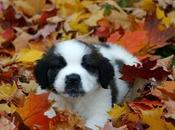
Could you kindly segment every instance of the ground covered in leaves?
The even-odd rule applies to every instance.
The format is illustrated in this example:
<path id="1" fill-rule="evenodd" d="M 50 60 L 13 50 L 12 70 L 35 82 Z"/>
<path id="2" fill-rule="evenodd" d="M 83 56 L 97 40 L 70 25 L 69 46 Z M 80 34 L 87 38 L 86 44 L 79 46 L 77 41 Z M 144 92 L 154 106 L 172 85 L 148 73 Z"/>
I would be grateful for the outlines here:
<path id="1" fill-rule="evenodd" d="M 49 118 L 45 116 L 46 112 L 54 102 L 48 100 L 48 93 L 40 94 L 36 95 L 35 91 L 37 86 L 33 74 L 33 68 L 36 62 L 49 47 L 57 41 L 60 41 L 75 38 L 80 39 L 92 44 L 99 42 L 110 42 L 113 44 L 118 44 L 124 47 L 142 62 L 142 66 L 130 66 L 124 65 L 121 71 L 123 75 L 121 78 L 127 81 L 131 84 L 131 88 L 126 96 L 123 104 L 117 104 L 108 112 L 112 118 L 112 122 L 107 122 L 103 130 L 175 130 L 175 38 L 175 0 L 82 0 L 0 0 L 0 130 L 78 130 L 87 130 L 84 125 L 84 120 L 76 114 L 68 110 L 62 111 L 57 111 L 55 117 Z"/>

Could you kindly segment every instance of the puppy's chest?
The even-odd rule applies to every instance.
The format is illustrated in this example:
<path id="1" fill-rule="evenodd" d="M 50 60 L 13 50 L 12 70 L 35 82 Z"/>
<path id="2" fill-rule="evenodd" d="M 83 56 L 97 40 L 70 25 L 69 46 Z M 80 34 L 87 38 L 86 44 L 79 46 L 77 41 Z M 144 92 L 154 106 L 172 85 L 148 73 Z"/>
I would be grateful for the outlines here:
<path id="1" fill-rule="evenodd" d="M 58 105 L 60 109 L 70 109 L 75 112 L 82 116 L 83 118 L 87 119 L 96 114 L 100 114 L 108 111 L 111 107 L 111 93 L 109 89 L 101 89 L 101 88 L 88 95 L 87 95 L 83 97 L 72 100 L 70 99 L 60 98 L 60 101 L 58 101 Z"/>

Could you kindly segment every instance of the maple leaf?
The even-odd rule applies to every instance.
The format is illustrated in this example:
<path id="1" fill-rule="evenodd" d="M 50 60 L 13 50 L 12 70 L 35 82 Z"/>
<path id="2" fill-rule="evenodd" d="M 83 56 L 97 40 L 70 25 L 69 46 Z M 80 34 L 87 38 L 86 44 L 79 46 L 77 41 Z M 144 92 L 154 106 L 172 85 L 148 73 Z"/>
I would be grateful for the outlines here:
<path id="1" fill-rule="evenodd" d="M 31 35 L 25 32 L 22 32 L 19 36 L 18 34 L 18 38 L 17 36 L 12 43 L 14 45 L 16 53 L 17 52 L 21 50 L 21 49 L 27 47 L 29 43 L 29 40 L 33 37 Z"/>
<path id="2" fill-rule="evenodd" d="M 147 79 L 154 78 L 158 80 L 161 80 L 169 75 L 169 72 L 166 71 L 161 67 L 154 68 L 157 62 L 156 60 L 152 61 L 151 61 L 147 59 L 146 59 L 142 61 L 142 65 L 140 66 L 136 66 L 138 67 L 134 66 L 124 65 L 122 68 L 121 72 L 123 75 L 121 78 L 121 79 L 126 80 L 131 82 L 135 80 L 136 77 L 141 77 L 139 78 Z"/>
<path id="3" fill-rule="evenodd" d="M 174 110 L 175 106 L 175 101 L 174 101 L 170 99 L 167 101 L 165 101 L 165 107 L 166 111 L 164 115 L 166 118 L 170 118 L 175 119 L 175 108 Z"/>
<path id="4" fill-rule="evenodd" d="M 0 118 L 0 129 L 3 130 L 14 130 L 16 126 L 15 126 L 14 122 L 12 122 L 3 116 L 1 117 Z"/>
<path id="5" fill-rule="evenodd" d="M 174 37 L 175 37 L 175 30 L 173 26 L 165 27 L 161 25 L 160 21 L 156 19 L 154 15 L 147 15 L 146 19 L 145 20 L 145 30 L 147 31 L 148 43 L 149 48 L 154 49 L 162 47 L 170 43 L 166 42 L 168 40 Z"/>
<path id="6" fill-rule="evenodd" d="M 127 126 L 126 125 L 119 127 L 121 128 L 116 128 L 112 126 L 112 123 L 108 121 L 108 123 L 107 121 L 103 129 L 101 130 L 128 130 Z"/>
<path id="7" fill-rule="evenodd" d="M 50 125 L 52 129 L 54 128 L 59 129 L 74 130 L 87 130 L 89 129 L 85 127 L 85 122 L 78 114 L 71 112 L 73 111 L 67 110 L 62 110 L 58 111 L 56 116 L 51 119 L 50 124 Z"/>
<path id="8" fill-rule="evenodd" d="M 25 25 L 26 25 L 26 21 L 24 17 L 23 16 L 19 14 L 17 18 L 16 16 L 16 12 L 13 6 L 11 5 L 9 6 L 8 7 L 8 8 L 4 10 L 3 11 L 4 20 L 1 21 L 2 27 L 2 28 L 7 29 L 5 28 L 10 28 L 14 26 L 18 26 L 21 27 Z"/>
<path id="9" fill-rule="evenodd" d="M 159 85 L 157 89 L 161 91 L 163 95 L 165 95 L 174 100 L 175 100 L 175 93 L 174 95 L 175 89 L 175 82 L 173 81 L 166 81 L 162 82 L 162 84 L 160 86 Z"/>
<path id="10" fill-rule="evenodd" d="M 16 112 L 17 111 L 19 113 L 25 124 L 29 126 L 30 128 L 35 129 L 35 128 L 41 130 L 48 130 L 49 128 L 49 120 L 45 115 L 44 117 L 44 112 L 48 110 L 50 105 L 50 103 L 48 101 L 48 93 L 44 93 L 39 95 L 35 95 L 34 93 L 30 93 L 25 102 L 24 106 L 21 108 L 17 108 Z"/>
<path id="11" fill-rule="evenodd" d="M 52 18 L 50 17 L 56 16 L 57 10 L 55 9 L 51 9 L 53 10 L 45 11 L 43 12 L 40 17 L 38 21 L 39 26 L 42 27 L 47 23 L 47 19 Z"/>
<path id="12" fill-rule="evenodd" d="M 17 91 L 17 87 L 15 83 L 14 82 L 12 86 L 9 84 L 4 84 L 4 83 L 0 85 L 0 100 L 5 99 L 7 99 L 13 96 L 13 94 Z"/>
<path id="13" fill-rule="evenodd" d="M 148 130 L 154 130 L 156 129 L 161 130 L 165 130 L 165 129 L 169 130 L 173 130 L 174 128 L 175 127 L 171 124 L 167 122 L 163 119 L 161 117 L 163 113 L 163 109 L 161 108 L 156 108 L 156 109 L 144 111 L 142 111 L 141 120 L 148 125 L 149 125 Z M 157 125 L 158 124 L 160 125 Z"/>
<path id="14" fill-rule="evenodd" d="M 41 13 L 41 12 L 44 7 L 46 3 L 46 0 L 36 0 L 38 1 L 32 0 L 28 0 L 22 1 L 24 0 L 17 0 L 19 1 L 15 1 L 16 6 L 23 12 L 25 12 L 23 13 L 29 16 L 31 16 Z"/>
<path id="15" fill-rule="evenodd" d="M 115 104 L 114 107 L 107 113 L 114 119 L 118 119 L 121 115 L 126 114 L 129 110 L 128 106 L 126 105 L 128 104 L 124 104 L 124 106 L 120 106 Z"/>
<path id="16" fill-rule="evenodd" d="M 5 29 L 6 30 L 2 33 L 2 37 L 7 41 L 10 41 L 14 39 L 15 37 L 15 33 L 13 29 L 12 28 L 9 28 Z"/>
<path id="17" fill-rule="evenodd" d="M 161 99 L 158 98 L 158 97 L 151 95 L 147 95 L 142 98 L 139 98 L 135 100 L 128 104 L 133 111 L 138 112 L 142 111 L 143 110 L 150 110 L 155 108 L 159 106 L 159 107 L 162 106 Z"/>
<path id="18" fill-rule="evenodd" d="M 48 36 L 53 32 L 56 30 L 57 24 L 48 24 L 46 25 L 41 29 L 34 35 L 32 36 L 30 40 L 32 40 L 40 38 L 41 35 L 44 39 Z"/>
<path id="19" fill-rule="evenodd" d="M 17 62 L 21 62 L 25 63 L 34 62 L 39 59 L 40 59 L 43 54 L 43 52 L 35 49 L 22 49 L 17 55 Z"/>

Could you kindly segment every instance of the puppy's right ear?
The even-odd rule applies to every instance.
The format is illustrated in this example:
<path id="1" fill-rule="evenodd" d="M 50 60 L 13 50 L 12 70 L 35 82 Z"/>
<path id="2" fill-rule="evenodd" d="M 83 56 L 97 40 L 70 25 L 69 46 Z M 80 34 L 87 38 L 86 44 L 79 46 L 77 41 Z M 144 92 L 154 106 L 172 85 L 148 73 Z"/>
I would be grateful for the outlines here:
<path id="1" fill-rule="evenodd" d="M 42 59 L 38 60 L 34 70 L 34 75 L 38 84 L 40 85 L 42 89 L 45 89 L 49 87 L 48 76 L 47 75 L 49 67 L 48 62 L 46 59 L 46 58 L 43 57 Z"/>

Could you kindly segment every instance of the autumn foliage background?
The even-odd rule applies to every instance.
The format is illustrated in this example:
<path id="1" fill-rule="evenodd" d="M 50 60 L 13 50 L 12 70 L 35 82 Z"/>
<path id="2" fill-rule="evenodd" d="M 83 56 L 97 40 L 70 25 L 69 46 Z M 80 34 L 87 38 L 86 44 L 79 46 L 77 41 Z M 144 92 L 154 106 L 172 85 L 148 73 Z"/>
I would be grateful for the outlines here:
<path id="1" fill-rule="evenodd" d="M 108 112 L 112 118 L 112 122 L 107 122 L 103 130 L 175 130 L 175 56 L 175 1 L 173 0 L 0 0 L 0 130 L 87 130 L 84 125 L 85 121 L 78 115 L 68 110 L 62 111 L 54 110 L 56 113 L 55 117 L 49 118 L 44 114 L 51 106 L 55 102 L 48 99 L 48 93 L 40 94 L 35 93 L 37 85 L 33 75 L 33 69 L 36 62 L 48 48 L 58 41 L 75 38 L 86 41 L 91 44 L 101 42 L 109 42 L 113 44 L 118 44 L 124 47 L 141 61 L 143 65 L 133 66 L 124 65 L 121 71 L 122 75 L 122 79 L 127 81 L 132 85 L 122 104 L 117 104 Z"/>

